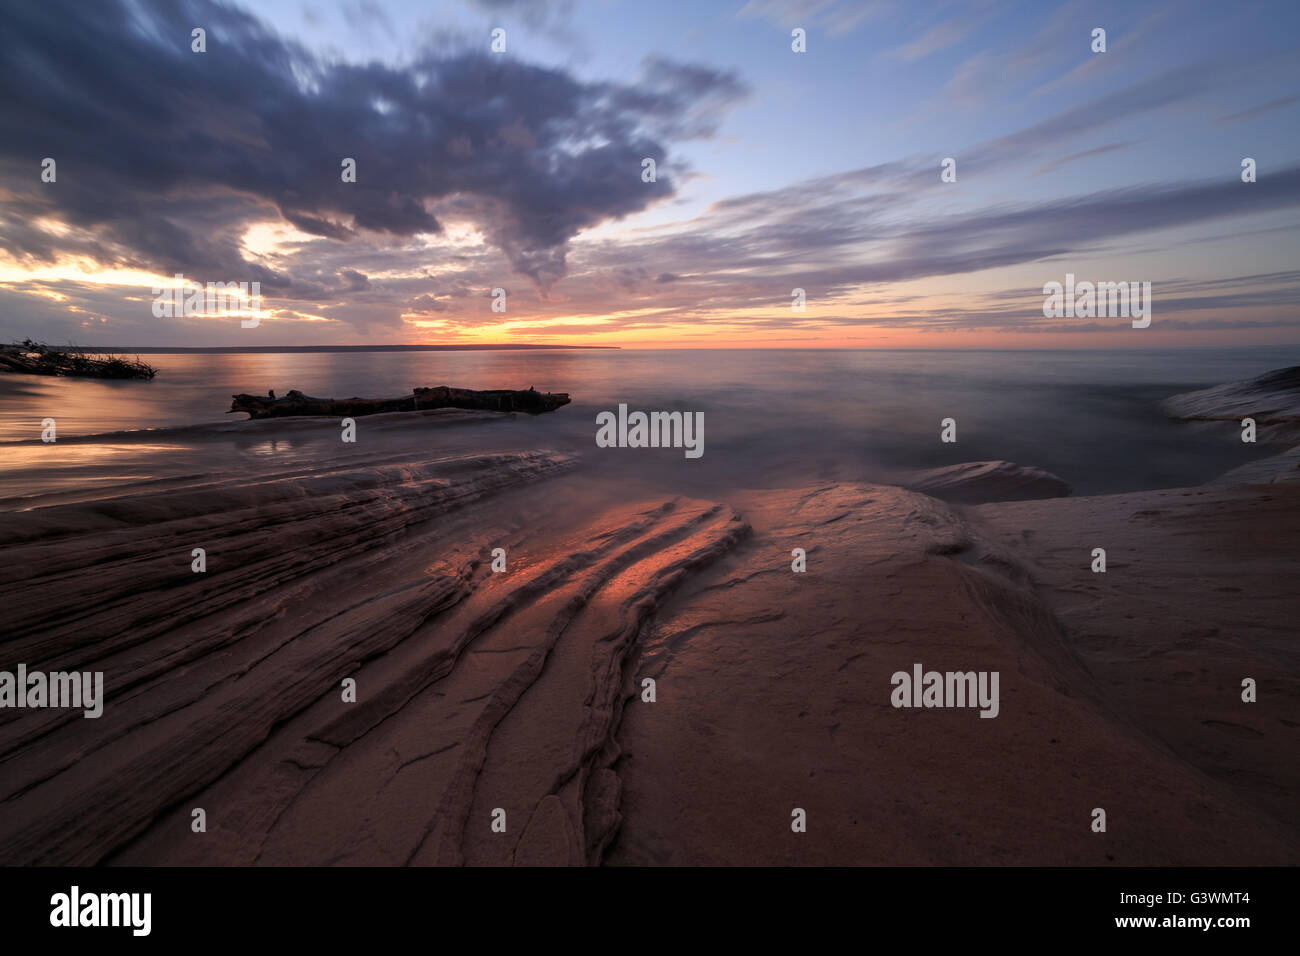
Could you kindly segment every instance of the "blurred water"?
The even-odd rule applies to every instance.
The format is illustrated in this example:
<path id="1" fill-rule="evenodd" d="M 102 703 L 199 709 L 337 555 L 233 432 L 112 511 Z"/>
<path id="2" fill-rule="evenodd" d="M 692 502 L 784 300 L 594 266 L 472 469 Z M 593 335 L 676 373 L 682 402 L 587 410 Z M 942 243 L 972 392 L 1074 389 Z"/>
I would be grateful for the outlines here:
<path id="1" fill-rule="evenodd" d="M 810 480 L 878 477 L 893 468 L 930 467 L 962 461 L 1004 459 L 1047 468 L 1086 494 L 1194 484 L 1277 449 L 1241 444 L 1235 426 L 1171 424 L 1158 410 L 1160 398 L 1300 363 L 1300 347 L 1232 350 L 1100 351 L 777 350 L 365 352 L 298 354 L 158 354 L 146 358 L 162 370 L 154 381 L 129 383 L 0 375 L 0 442 L 39 439 L 42 418 L 57 420 L 60 439 L 127 430 L 154 429 L 244 418 L 225 415 L 232 393 L 301 390 L 311 395 L 391 397 L 423 385 L 568 391 L 574 403 L 550 415 L 476 427 L 456 440 L 502 447 L 547 447 L 581 452 L 592 467 L 608 468 L 612 477 L 657 482 L 685 492 L 740 482 L 749 486 Z M 153 443 L 137 442 L 134 457 L 114 441 L 53 446 L 0 444 L 0 492 L 12 494 L 30 484 L 72 487 L 108 476 L 137 478 L 207 467 L 199 458 L 187 458 L 170 434 Z M 631 409 L 705 412 L 705 456 L 687 461 L 679 450 L 604 450 L 594 447 L 595 415 L 624 401 Z M 338 454 L 340 446 L 335 428 L 313 443 L 239 440 L 222 461 L 236 467 L 241 456 Z M 957 419 L 957 444 L 939 442 L 940 419 Z"/>

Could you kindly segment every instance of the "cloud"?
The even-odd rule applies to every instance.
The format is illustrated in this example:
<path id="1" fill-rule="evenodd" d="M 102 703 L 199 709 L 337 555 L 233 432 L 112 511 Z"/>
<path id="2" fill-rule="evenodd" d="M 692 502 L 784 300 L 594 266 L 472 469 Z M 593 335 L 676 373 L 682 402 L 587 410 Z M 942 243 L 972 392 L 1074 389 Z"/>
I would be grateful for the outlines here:
<path id="1" fill-rule="evenodd" d="M 382 7 L 374 0 L 345 0 L 341 6 L 342 15 L 351 30 L 368 34 L 377 27 L 390 38 L 396 37 L 395 28 Z"/>
<path id="2" fill-rule="evenodd" d="M 887 294 L 889 283 L 906 283 L 1043 263 L 1044 278 L 1061 278 L 1071 261 L 1131 261 L 1135 236 L 1162 253 L 1181 243 L 1236 240 L 1300 207 L 1300 169 L 1275 159 L 1259 182 L 1245 187 L 1230 168 L 1216 179 L 1100 190 L 1042 199 L 1042 189 L 981 191 L 981 181 L 1006 183 L 1129 146 L 1107 127 L 1184 108 L 1241 75 L 1224 63 L 1202 63 L 1156 75 L 957 153 L 966 191 L 939 185 L 936 155 L 912 156 L 722 199 L 688 222 L 584 233 L 669 199 L 692 172 L 680 161 L 679 143 L 715 136 L 727 111 L 750 92 L 734 72 L 650 56 L 633 84 L 592 81 L 504 56 L 427 49 L 398 66 L 325 60 L 272 33 L 254 17 L 205 0 L 179 0 L 146 13 L 121 0 L 85 6 L 49 0 L 15 9 L 0 40 L 0 184 L 0 250 L 34 265 L 78 257 L 105 265 L 222 281 L 258 280 L 276 316 L 267 335 L 352 338 L 412 329 L 401 317 L 450 333 L 495 327 L 522 337 L 696 327 L 807 331 L 853 325 L 948 329 L 1042 326 L 1041 297 L 1033 288 L 949 298 Z M 92 328 L 120 343 L 187 343 L 221 325 L 191 316 L 158 324 L 137 289 L 44 279 L 0 284 L 0 297 L 58 342 Z M 1294 315 L 1300 276 L 1284 273 L 1235 285 L 1159 282 L 1157 307 L 1221 321 L 1215 310 Z M 828 24 L 839 5 L 817 0 L 805 4 L 749 3 L 747 17 L 794 10 Z M 188 32 L 195 23 L 208 27 L 208 54 L 190 53 Z M 804 287 L 817 314 L 791 313 L 790 293 Z M 58 183 L 40 183 L 40 159 L 58 158 Z M 358 183 L 342 183 L 339 163 L 346 156 L 358 160 Z M 509 316 L 489 310 L 494 287 L 508 289 Z M 659 182 L 641 182 L 641 159 L 657 159 Z M 1282 226 L 1279 241 L 1294 241 L 1294 227 Z M 1214 222 L 1227 236 L 1203 237 Z"/>
<path id="3" fill-rule="evenodd" d="M 1102 155 L 1121 150 L 1133 144 L 1129 142 L 1120 142 L 1104 145 L 1085 150 L 1055 159 L 1044 164 L 1040 168 L 1039 173 L 1045 173 L 1078 160 Z"/>
<path id="4" fill-rule="evenodd" d="M 887 13 L 894 6 L 884 0 L 748 0 L 736 15 L 739 19 L 753 18 L 764 19 L 786 30 L 796 27 L 811 28 L 824 28 L 834 36 L 849 33 L 866 23 Z"/>
<path id="5" fill-rule="evenodd" d="M 686 321 L 696 325 L 751 323 L 758 327 L 783 328 L 844 324 L 947 328 L 1018 326 L 1042 321 L 1041 282 L 1064 275 L 1071 257 L 1091 259 L 1127 237 L 1300 208 L 1300 166 L 1281 170 L 1246 188 L 1234 177 L 1176 184 L 1147 184 L 1043 201 L 999 204 L 958 214 L 924 207 L 920 192 L 891 188 L 906 163 L 840 174 L 720 202 L 685 227 L 629 245 L 611 242 L 581 245 L 579 267 L 585 276 L 609 274 L 611 282 L 588 281 L 567 295 L 563 308 L 598 315 L 613 293 L 626 313 L 656 307 L 655 322 Z M 1228 279 L 1157 282 L 1158 309 L 1183 311 L 1266 308 L 1293 312 L 1300 299 L 1300 271 Z M 974 273 L 1047 261 L 1038 284 L 994 294 L 981 304 L 908 311 L 906 299 L 863 294 L 895 283 Z M 845 310 L 841 318 L 805 317 L 788 312 L 793 287 L 805 288 L 811 303 Z M 667 284 L 649 282 L 649 264 L 678 278 Z M 619 329 L 641 328 L 644 318 L 617 319 Z M 1114 280 L 1148 278 L 1119 273 Z M 746 309 L 761 313 L 745 319 Z"/>
<path id="6" fill-rule="evenodd" d="M 426 314 L 447 312 L 450 309 L 448 305 L 439 301 L 433 295 L 423 295 L 412 301 L 408 309 L 409 312 L 416 314 Z"/>
<path id="7" fill-rule="evenodd" d="M 1227 125 L 1238 123 L 1247 122 L 1274 111 L 1300 104 L 1300 93 L 1279 98 L 1249 109 L 1236 112 L 1219 118 L 1217 122 Z"/>
<path id="8" fill-rule="evenodd" d="M 1222 62 L 1204 62 L 1173 69 L 1097 97 L 963 153 L 964 167 L 991 167 L 1022 159 L 1030 154 L 1080 136 L 1093 137 L 1103 128 L 1191 100 L 1208 91 L 1234 71 L 1233 65 Z"/>
<path id="9" fill-rule="evenodd" d="M 252 223 L 281 219 L 305 233 L 344 245 L 378 237 L 398 245 L 445 228 L 432 210 L 440 200 L 461 197 L 458 212 L 475 216 L 480 233 L 506 256 L 511 267 L 546 289 L 565 273 L 568 242 L 583 229 L 642 210 L 675 192 L 671 150 L 678 140 L 712 135 L 722 114 L 747 91 L 734 74 L 660 59 L 647 61 L 642 84 L 586 83 L 564 72 L 489 53 L 422 53 L 403 66 L 327 62 L 273 33 L 254 16 L 208 0 L 181 0 L 160 6 L 105 0 L 93 4 L 50 0 L 10 10 L 1 39 L 0 173 L 9 187 L 0 206 L 0 248 L 22 259 L 50 261 L 70 246 L 104 264 L 262 282 L 264 295 L 313 296 L 339 286 L 354 290 L 357 281 L 336 270 L 327 278 L 247 259 L 241 238 Z M 640 180 L 641 159 L 656 157 L 662 170 L 653 188 Z M 207 53 L 190 52 L 190 30 L 197 24 L 207 29 Z M 76 237 L 67 243 L 30 224 L 55 221 Z M 47 155 L 57 160 L 57 183 L 40 182 L 40 160 Z M 343 158 L 356 159 L 357 182 L 341 181 Z"/>
<path id="10" fill-rule="evenodd" d="M 889 51 L 888 56 L 907 62 L 913 62 L 924 58 L 958 43 L 967 37 L 977 24 L 970 22 L 961 22 L 954 20 L 948 20 L 933 26 L 915 40 Z"/>
<path id="11" fill-rule="evenodd" d="M 570 19 L 573 9 L 573 0 L 470 0 L 470 4 L 494 15 L 507 16 L 520 16 L 528 26 L 538 30 L 548 25 L 558 25 L 566 22 Z"/>

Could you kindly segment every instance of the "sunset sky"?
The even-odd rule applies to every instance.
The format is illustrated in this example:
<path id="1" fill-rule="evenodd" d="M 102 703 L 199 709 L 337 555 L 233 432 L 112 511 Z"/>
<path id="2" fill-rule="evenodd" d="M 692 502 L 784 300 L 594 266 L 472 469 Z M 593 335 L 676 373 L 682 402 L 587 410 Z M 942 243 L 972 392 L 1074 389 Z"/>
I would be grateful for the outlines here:
<path id="1" fill-rule="evenodd" d="M 193 0 L 4 0 L 0 45 L 0 338 L 111 346 L 538 343 L 673 347 L 1113 347 L 1300 343 L 1300 3 L 910 2 L 906 0 L 567 0 L 261 0 L 248 7 Z M 1072 273 L 1085 280 L 1152 282 L 1152 327 L 1136 331 L 1126 319 L 1044 318 L 1042 286 Z M 151 289 L 179 273 L 196 282 L 261 282 L 264 312 L 253 330 L 231 315 L 153 316 Z M 944 157 L 957 159 L 957 183 L 939 181 Z M 1242 158 L 1256 159 L 1258 182 L 1242 183 Z M 206 29 L 207 52 L 191 52 L 192 28 Z M 341 181 L 343 158 L 356 158 L 357 183 Z M 807 31 L 807 53 L 790 50 L 794 27 Z M 507 290 L 506 313 L 492 312 L 492 288 Z M 506 30 L 506 53 L 491 53 L 491 31 Z M 1090 51 L 1095 27 L 1106 29 L 1107 52 Z M 657 182 L 642 182 L 643 158 L 656 159 Z M 794 287 L 806 289 L 806 312 L 790 309 Z M 56 159 L 56 182 L 41 181 L 44 158 Z"/>

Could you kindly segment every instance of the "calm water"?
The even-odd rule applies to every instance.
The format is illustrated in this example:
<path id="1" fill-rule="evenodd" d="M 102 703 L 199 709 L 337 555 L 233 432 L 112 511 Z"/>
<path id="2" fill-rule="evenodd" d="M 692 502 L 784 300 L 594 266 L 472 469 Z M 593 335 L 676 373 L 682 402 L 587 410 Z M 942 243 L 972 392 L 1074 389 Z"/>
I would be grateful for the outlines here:
<path id="1" fill-rule="evenodd" d="M 1136 351 L 842 351 L 768 350 L 349 353 L 230 355 L 163 354 L 145 357 L 162 370 L 151 382 L 112 382 L 0 375 L 0 494 L 16 494 L 39 484 L 68 487 L 112 479 L 149 477 L 200 467 L 186 452 L 203 430 L 158 435 L 155 443 L 104 438 L 94 443 L 66 442 L 76 436 L 227 421 L 244 416 L 226 414 L 232 393 L 301 390 L 311 395 L 384 397 L 408 394 L 413 386 L 446 384 L 472 388 L 527 388 L 570 392 L 574 403 L 551 415 L 471 428 L 504 445 L 581 451 L 594 466 L 654 473 L 686 490 L 716 482 L 756 484 L 817 478 L 871 478 L 893 468 L 928 467 L 969 460 L 1004 459 L 1047 468 L 1085 494 L 1193 484 L 1276 449 L 1239 443 L 1233 425 L 1193 426 L 1170 423 L 1158 410 L 1159 400 L 1177 392 L 1247 377 L 1300 362 L 1298 348 L 1265 349 Z M 595 449 L 595 413 L 621 403 L 647 410 L 705 412 L 705 455 L 691 462 L 674 449 L 619 453 Z M 242 440 L 222 454 L 222 467 L 238 467 L 241 455 L 335 454 L 340 446 L 335 429 L 314 445 Z M 60 445 L 32 444 L 47 416 L 58 421 Z M 958 420 L 958 443 L 939 443 L 939 422 L 947 416 Z"/>

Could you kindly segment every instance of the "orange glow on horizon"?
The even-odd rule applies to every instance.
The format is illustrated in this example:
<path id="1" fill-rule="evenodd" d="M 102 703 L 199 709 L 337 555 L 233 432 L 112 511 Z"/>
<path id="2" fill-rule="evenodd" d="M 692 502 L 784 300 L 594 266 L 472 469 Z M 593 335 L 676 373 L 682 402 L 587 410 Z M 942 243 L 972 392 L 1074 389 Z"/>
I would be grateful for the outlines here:
<path id="1" fill-rule="evenodd" d="M 1266 306 L 1228 311 L 1200 310 L 1182 318 L 1173 299 L 1148 329 L 1132 329 L 1121 319 L 1108 331 L 1034 331 L 1034 318 L 1005 317 L 1007 328 L 959 328 L 962 311 L 943 281 L 909 283 L 882 298 L 879 290 L 863 289 L 828 303 L 809 302 L 807 312 L 792 314 L 788 305 L 731 313 L 712 309 L 684 318 L 681 308 L 653 305 L 597 313 L 588 307 L 558 314 L 491 313 L 485 303 L 471 312 L 401 312 L 402 330 L 385 336 L 384 344 L 447 345 L 605 345 L 633 349 L 735 348 L 1022 349 L 1221 347 L 1297 344 L 1297 325 L 1284 323 L 1292 318 Z M 146 310 L 156 288 L 180 288 L 177 279 L 133 268 L 101 267 L 86 258 L 67 255 L 50 264 L 28 264 L 0 254 L 0 288 L 52 303 L 74 315 L 91 315 L 95 321 L 80 324 L 97 330 L 105 346 L 143 344 L 121 339 L 121 325 L 104 316 L 103 305 L 77 304 L 78 290 L 49 288 L 53 283 L 74 283 L 113 294 Z M 329 312 L 344 303 L 316 303 L 306 312 L 297 301 L 264 299 L 258 312 L 195 312 L 185 316 L 222 333 L 233 315 L 258 315 L 260 329 L 255 344 L 268 346 L 376 344 L 359 325 Z M 297 236 L 282 230 L 251 230 L 245 240 L 266 254 Z M 563 310 L 563 300 L 542 300 L 529 306 Z M 215 344 L 172 340 L 166 344 Z"/>

